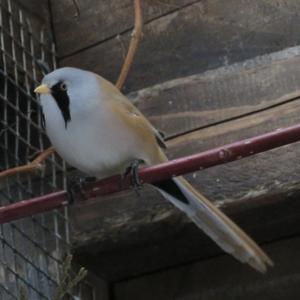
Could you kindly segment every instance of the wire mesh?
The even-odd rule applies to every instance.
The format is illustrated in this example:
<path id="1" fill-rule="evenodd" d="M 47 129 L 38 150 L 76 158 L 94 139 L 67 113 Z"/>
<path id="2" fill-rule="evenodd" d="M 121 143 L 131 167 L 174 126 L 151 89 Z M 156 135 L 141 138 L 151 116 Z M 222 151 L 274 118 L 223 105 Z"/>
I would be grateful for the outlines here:
<path id="1" fill-rule="evenodd" d="M 0 0 L 0 161 L 0 169 L 2 170 L 27 163 L 40 151 L 48 147 L 49 143 L 42 128 L 42 117 L 38 102 L 32 90 L 42 77 L 42 71 L 38 63 L 38 59 L 47 63 L 52 70 L 56 68 L 55 48 L 45 31 L 38 31 L 32 27 L 28 16 L 12 0 Z M 41 299 L 50 299 L 59 281 L 61 262 L 69 246 L 68 217 L 66 209 L 33 216 L 29 218 L 0 226 L 0 300 L 20 299 L 22 294 L 29 300 Z M 64 161 L 54 154 L 46 161 L 45 168 L 32 174 L 18 175 L 0 181 L 0 206 L 64 188 L 66 184 L 66 167 Z"/>

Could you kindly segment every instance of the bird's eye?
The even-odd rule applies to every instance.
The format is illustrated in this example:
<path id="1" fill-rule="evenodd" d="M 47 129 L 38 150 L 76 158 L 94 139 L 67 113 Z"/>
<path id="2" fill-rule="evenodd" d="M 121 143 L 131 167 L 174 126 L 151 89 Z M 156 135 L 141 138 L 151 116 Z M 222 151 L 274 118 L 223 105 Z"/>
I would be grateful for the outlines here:
<path id="1" fill-rule="evenodd" d="M 67 85 L 65 83 L 61 83 L 60 88 L 62 91 L 66 91 L 67 89 Z"/>

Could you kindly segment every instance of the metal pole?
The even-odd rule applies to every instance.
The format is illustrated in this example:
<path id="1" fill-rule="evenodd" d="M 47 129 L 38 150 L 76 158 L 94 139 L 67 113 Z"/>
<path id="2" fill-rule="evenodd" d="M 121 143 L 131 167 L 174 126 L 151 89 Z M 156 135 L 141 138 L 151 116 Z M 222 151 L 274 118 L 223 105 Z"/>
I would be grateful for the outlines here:
<path id="1" fill-rule="evenodd" d="M 281 128 L 274 131 L 251 138 L 232 143 L 196 154 L 184 157 L 153 166 L 140 169 L 139 174 L 140 180 L 144 183 L 152 183 L 188 173 L 197 171 L 246 157 L 273 149 L 285 145 L 300 141 L 300 124 L 282 129 Z M 64 190 L 58 192 L 49 194 L 2 207 L 0 207 L 0 224 L 8 222 L 53 209 L 61 207 L 67 204 L 67 194 Z M 115 176 L 93 183 L 86 184 L 82 190 L 84 198 L 88 199 L 121 191 L 130 188 L 131 178 L 129 174 L 122 182 L 122 189 L 121 186 L 121 176 Z"/>

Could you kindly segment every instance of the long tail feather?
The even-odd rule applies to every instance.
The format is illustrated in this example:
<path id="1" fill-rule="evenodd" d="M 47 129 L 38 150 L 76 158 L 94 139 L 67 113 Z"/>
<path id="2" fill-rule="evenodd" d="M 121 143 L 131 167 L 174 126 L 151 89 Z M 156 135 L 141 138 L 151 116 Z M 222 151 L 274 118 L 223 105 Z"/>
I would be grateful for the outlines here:
<path id="1" fill-rule="evenodd" d="M 267 271 L 267 266 L 273 266 L 273 262 L 255 242 L 241 229 L 223 213 L 216 207 L 204 196 L 197 191 L 182 177 L 178 177 L 166 181 L 160 182 L 155 185 L 165 198 L 174 204 L 178 208 L 187 214 L 190 219 L 210 237 L 226 252 L 232 255 L 241 262 L 248 264 L 258 271 L 263 273 Z"/>

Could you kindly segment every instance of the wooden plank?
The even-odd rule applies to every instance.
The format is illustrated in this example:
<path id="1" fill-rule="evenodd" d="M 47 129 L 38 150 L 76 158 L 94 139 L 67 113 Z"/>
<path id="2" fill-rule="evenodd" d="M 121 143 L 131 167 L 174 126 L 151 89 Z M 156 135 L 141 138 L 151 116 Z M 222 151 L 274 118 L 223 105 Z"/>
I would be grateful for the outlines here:
<path id="1" fill-rule="evenodd" d="M 250 300 L 254 299 L 261 300 L 268 300 L 294 299 L 300 295 L 300 262 L 299 258 L 300 246 L 300 236 L 266 245 L 265 249 L 276 261 L 275 268 L 263 276 L 236 262 L 227 256 L 222 256 L 209 260 L 186 265 L 142 277 L 121 282 L 116 284 L 114 295 L 116 300 L 139 299 L 148 300 L 152 299 L 161 300 L 171 299 L 184 300 L 200 299 L 203 300 L 226 300 L 239 299 Z"/>
<path id="2" fill-rule="evenodd" d="M 54 29 L 57 40 L 58 52 L 59 57 L 69 55 L 83 48 L 85 48 L 132 29 L 134 21 L 134 15 L 133 0 L 96 1 L 97 0 L 78 1 L 80 9 L 80 15 L 75 17 L 76 9 L 72 1 L 66 1 L 52 0 L 53 20 Z M 149 1 L 143 1 L 143 10 L 145 22 L 161 16 L 170 12 L 176 11 L 185 6 L 195 2 L 195 0 L 168 0 L 160 1 L 153 0 Z"/>
<path id="3" fill-rule="evenodd" d="M 240 116 L 271 107 L 300 95 L 300 71 L 299 67 L 300 61 L 300 47 L 295 47 L 278 52 L 262 56 L 226 67 L 187 77 L 172 80 L 128 94 L 130 98 L 158 129 L 165 133 L 167 137 L 181 134 Z"/>
<path id="4" fill-rule="evenodd" d="M 192 224 L 188 223 L 177 213 L 161 209 L 158 214 L 158 207 L 152 208 L 148 205 L 149 210 L 144 209 L 143 221 L 141 216 L 133 215 L 128 218 L 128 211 L 123 210 L 120 205 L 114 209 L 124 214 L 122 218 L 119 214 L 111 215 L 111 220 L 106 216 L 102 222 L 103 215 L 99 214 L 100 208 L 98 208 L 99 218 L 94 220 L 98 225 L 107 226 L 94 233 L 95 241 L 97 232 L 101 235 L 99 243 L 87 243 L 85 247 L 76 249 L 75 254 L 77 261 L 100 276 L 110 281 L 123 280 L 197 260 L 205 260 L 224 253 Z M 282 238 L 295 234 L 299 234 L 299 198 L 300 194 L 299 189 L 296 193 L 291 192 L 280 195 L 273 194 L 271 198 L 257 199 L 251 198 L 244 209 L 240 206 L 240 210 L 231 211 L 231 207 L 224 211 L 260 243 Z M 113 231 L 106 230 L 109 222 L 115 227 Z M 256 202 L 256 207 L 250 207 L 253 202 Z M 266 201 L 264 206 L 261 202 Z M 115 222 L 111 221 L 114 216 Z M 103 204 L 102 208 L 108 206 Z M 134 225 L 129 224 L 134 221 Z M 87 235 L 83 233 L 84 238 Z"/>
<path id="5" fill-rule="evenodd" d="M 122 195 L 114 195 L 102 199 L 96 203 L 77 204 L 72 210 L 73 245 L 79 261 L 110 280 L 114 280 L 136 275 L 196 259 L 208 257 L 220 252 L 186 217 L 167 203 L 155 192 L 148 187 L 140 198 L 129 192 Z M 300 231 L 299 216 L 299 193 L 300 169 L 299 144 L 295 144 L 242 160 L 205 170 L 198 174 L 188 176 L 191 182 L 211 199 L 233 214 L 234 218 L 259 241 L 268 241 Z M 249 116 L 200 130 L 174 139 L 169 142 L 169 156 L 173 157 L 195 152 L 257 134 L 296 123 L 299 119 L 300 107 L 300 99 L 259 113 L 254 116 Z"/>
<path id="6" fill-rule="evenodd" d="M 275 2 L 268 0 L 253 1 L 243 0 L 231 0 L 225 1 L 219 0 L 199 1 L 149 22 L 144 28 L 144 38 L 126 84 L 126 91 L 136 90 L 175 78 L 201 73 L 206 70 L 229 64 L 259 55 L 269 53 L 299 44 L 300 40 L 299 27 L 299 17 L 297 13 L 299 6 L 299 0 L 279 0 Z M 59 61 L 62 65 L 74 66 L 94 71 L 115 82 L 119 73 L 130 37 L 131 32 L 126 32 L 117 39 L 113 38 Z M 57 27 L 56 36 L 65 30 L 64 37 L 66 38 L 76 32 L 76 43 L 80 43 L 86 40 L 91 33 L 87 33 L 82 37 L 77 35 L 82 22 L 78 22 L 77 29 L 64 27 Z M 111 22 L 105 21 L 100 29 L 97 25 L 91 32 L 104 32 L 108 29 L 103 25 L 116 21 L 108 10 L 104 15 L 106 19 L 113 18 Z M 65 17 L 66 13 L 60 1 L 58 7 Z M 62 37 L 57 40 L 58 45 L 64 42 L 64 38 Z M 92 6 L 91 10 L 98 10 Z"/>
<path id="7" fill-rule="evenodd" d="M 299 94 L 300 88 L 300 70 L 298 66 L 300 62 L 300 47 L 295 47 L 239 63 L 234 64 L 229 67 L 223 67 L 200 74 L 172 80 L 129 94 L 130 98 L 150 120 L 156 127 L 165 133 L 167 137 L 185 133 L 198 128 L 203 127 L 273 106 Z"/>

